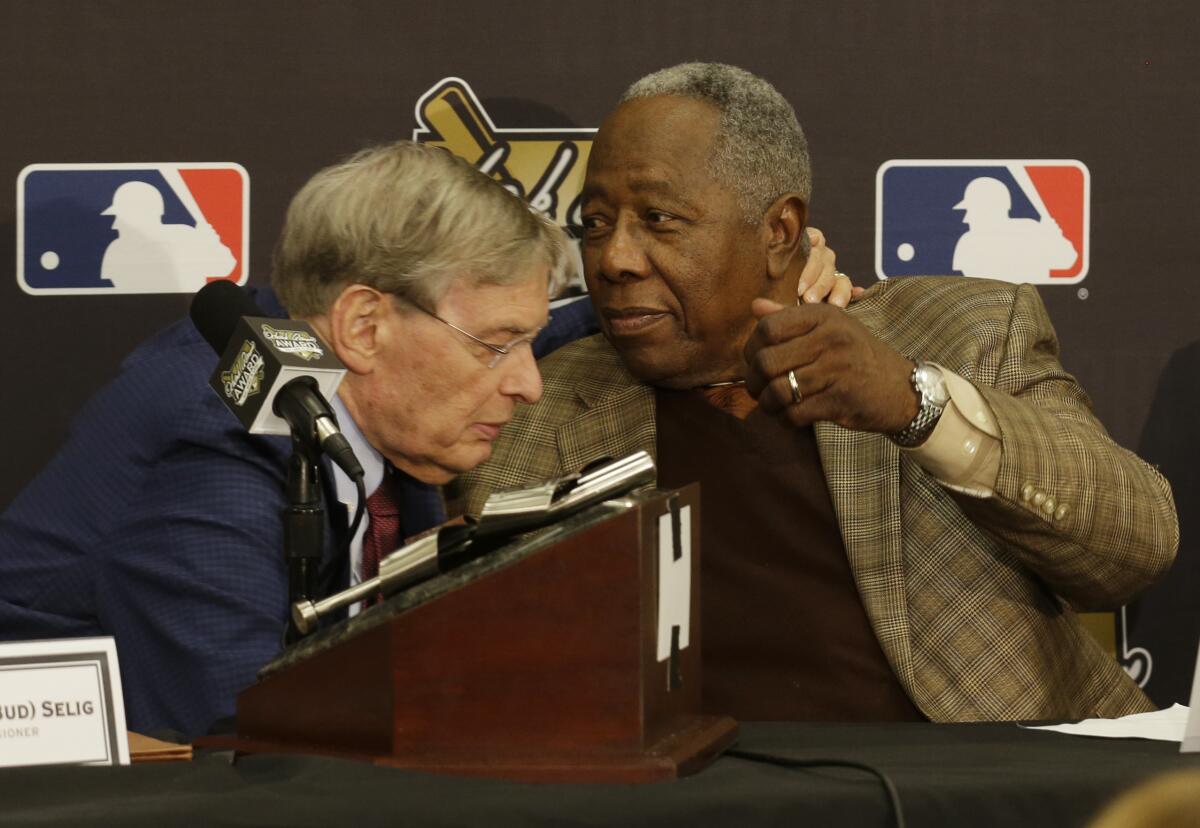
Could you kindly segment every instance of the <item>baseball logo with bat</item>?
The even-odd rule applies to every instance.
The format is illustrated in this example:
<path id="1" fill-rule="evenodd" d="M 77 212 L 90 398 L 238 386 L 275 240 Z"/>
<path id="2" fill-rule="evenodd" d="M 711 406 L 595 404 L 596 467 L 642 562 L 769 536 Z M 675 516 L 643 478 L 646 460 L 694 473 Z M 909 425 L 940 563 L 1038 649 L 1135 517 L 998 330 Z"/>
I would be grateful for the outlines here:
<path id="1" fill-rule="evenodd" d="M 557 223 L 571 230 L 579 226 L 579 195 L 595 128 L 497 128 L 469 85 L 461 79 L 450 77 L 442 80 L 420 97 L 416 105 L 413 140 L 444 147 L 487 173 Z"/>
<path id="2" fill-rule="evenodd" d="M 951 274 L 1037 284 L 1074 284 L 1084 279 L 1089 269 L 1090 173 L 1082 162 L 1075 160 L 890 160 L 879 168 L 876 181 L 876 269 L 879 277 Z"/>
<path id="3" fill-rule="evenodd" d="M 17 275 L 21 289 L 30 294 L 192 293 L 214 279 L 229 279 L 241 284 L 246 281 L 249 237 L 249 176 L 239 164 L 203 163 L 73 164 L 33 164 L 22 170 L 17 181 Z"/>

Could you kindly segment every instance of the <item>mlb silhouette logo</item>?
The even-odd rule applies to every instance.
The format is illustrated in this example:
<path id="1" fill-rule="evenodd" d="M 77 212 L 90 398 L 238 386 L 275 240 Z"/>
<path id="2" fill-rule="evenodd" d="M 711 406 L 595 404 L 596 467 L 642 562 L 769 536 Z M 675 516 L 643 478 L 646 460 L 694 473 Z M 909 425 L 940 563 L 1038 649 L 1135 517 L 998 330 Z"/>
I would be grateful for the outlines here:
<path id="1" fill-rule="evenodd" d="M 35 164 L 22 169 L 17 182 L 17 279 L 24 292 L 35 294 L 193 293 L 214 279 L 228 279 L 242 285 L 247 279 L 249 220 L 249 178 L 244 168 L 234 163 L 146 163 L 138 164 Z"/>
<path id="2" fill-rule="evenodd" d="M 877 175 L 876 202 L 876 271 L 880 279 L 900 276 L 951 274 L 1037 284 L 1073 284 L 1087 276 L 1089 251 L 1090 173 L 1085 165 L 1075 160 L 1018 160 L 893 160 L 881 165 Z"/>

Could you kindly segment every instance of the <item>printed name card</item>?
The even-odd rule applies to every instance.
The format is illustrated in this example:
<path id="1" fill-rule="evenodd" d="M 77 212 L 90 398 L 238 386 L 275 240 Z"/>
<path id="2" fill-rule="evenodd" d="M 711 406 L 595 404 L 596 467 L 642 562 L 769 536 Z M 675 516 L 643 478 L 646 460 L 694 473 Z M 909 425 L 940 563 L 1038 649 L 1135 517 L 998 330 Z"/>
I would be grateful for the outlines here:
<path id="1" fill-rule="evenodd" d="M 119 671 L 114 640 L 110 637 L 59 639 L 0 644 L 0 767 L 55 764 L 125 765 L 130 763 Z"/>

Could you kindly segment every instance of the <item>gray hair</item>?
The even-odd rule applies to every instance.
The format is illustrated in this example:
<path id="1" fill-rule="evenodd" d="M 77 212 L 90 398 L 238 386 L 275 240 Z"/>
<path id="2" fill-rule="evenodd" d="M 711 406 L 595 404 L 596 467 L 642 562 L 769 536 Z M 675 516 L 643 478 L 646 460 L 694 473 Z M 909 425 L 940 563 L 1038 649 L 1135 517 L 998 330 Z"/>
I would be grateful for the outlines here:
<path id="1" fill-rule="evenodd" d="M 641 98 L 672 95 L 696 98 L 710 103 L 720 111 L 721 118 L 709 164 L 714 178 L 732 190 L 747 221 L 757 222 L 772 202 L 785 192 L 796 192 L 807 204 L 811 195 L 811 169 L 806 140 L 792 107 L 770 83 L 738 67 L 716 63 L 685 63 L 654 72 L 633 83 L 623 94 L 620 103 Z"/>
<path id="2" fill-rule="evenodd" d="M 326 312 L 343 288 L 352 283 L 365 284 L 431 311 L 455 279 L 466 279 L 472 284 L 514 284 L 528 277 L 530 268 L 543 263 L 550 268 L 552 292 L 563 280 L 569 261 L 565 233 L 495 181 L 444 149 L 405 140 L 360 151 L 342 162 L 319 171 L 301 188 L 290 204 L 273 259 L 272 286 L 289 313 L 300 318 Z"/>

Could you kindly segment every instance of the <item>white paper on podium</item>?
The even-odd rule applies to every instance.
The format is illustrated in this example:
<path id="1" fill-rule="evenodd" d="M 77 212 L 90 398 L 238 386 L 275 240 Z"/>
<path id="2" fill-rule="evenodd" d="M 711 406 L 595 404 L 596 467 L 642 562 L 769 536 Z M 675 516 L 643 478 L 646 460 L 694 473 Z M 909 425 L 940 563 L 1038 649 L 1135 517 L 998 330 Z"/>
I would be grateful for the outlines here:
<path id="1" fill-rule="evenodd" d="M 1054 731 L 1074 735 L 1108 738 L 1137 738 L 1178 742 L 1182 742 L 1190 708 L 1177 703 L 1166 709 L 1146 713 L 1134 714 L 1114 719 L 1089 719 L 1071 724 L 1040 726 L 1021 726 L 1027 729 Z"/>
<path id="2" fill-rule="evenodd" d="M 1195 712 L 1200 710 L 1200 646 L 1198 646 L 1197 662 L 1195 667 L 1194 678 L 1190 698 L 1191 709 L 1193 713 L 1187 724 L 1181 747 L 1181 752 L 1188 753 L 1200 752 L 1200 712 Z"/>

